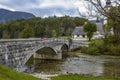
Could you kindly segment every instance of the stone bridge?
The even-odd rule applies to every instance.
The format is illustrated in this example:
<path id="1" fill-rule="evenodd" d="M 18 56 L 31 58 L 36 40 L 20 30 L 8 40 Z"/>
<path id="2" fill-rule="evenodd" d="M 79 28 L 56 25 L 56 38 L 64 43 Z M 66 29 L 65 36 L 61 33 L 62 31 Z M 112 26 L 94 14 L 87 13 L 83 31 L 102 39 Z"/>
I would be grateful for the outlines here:
<path id="1" fill-rule="evenodd" d="M 62 59 L 62 57 L 63 53 L 64 53 L 72 49 L 77 48 L 81 46 L 87 45 L 85 44 L 80 43 L 72 42 L 72 44 L 67 40 L 59 39 L 55 39 L 51 38 L 47 40 L 43 40 L 39 38 L 30 38 L 28 39 L 1 39 L 0 42 L 0 64 L 4 64 L 8 66 L 17 67 L 19 67 L 25 64 L 32 55 L 34 58 L 45 59 Z"/>

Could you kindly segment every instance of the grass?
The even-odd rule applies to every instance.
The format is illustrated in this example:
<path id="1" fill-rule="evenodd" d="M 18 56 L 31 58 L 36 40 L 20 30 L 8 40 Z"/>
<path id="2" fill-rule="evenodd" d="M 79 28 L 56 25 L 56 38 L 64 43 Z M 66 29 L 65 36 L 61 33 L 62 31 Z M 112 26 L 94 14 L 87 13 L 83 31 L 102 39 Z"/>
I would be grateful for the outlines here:
<path id="1" fill-rule="evenodd" d="M 10 68 L 0 65 L 0 80 L 42 80 L 40 79 L 39 79 L 27 74 L 18 72 L 15 71 L 10 69 Z"/>
<path id="2" fill-rule="evenodd" d="M 113 78 L 101 77 L 97 77 L 89 76 L 85 76 L 74 74 L 73 75 L 71 74 L 67 75 L 60 75 L 55 77 L 51 77 L 51 80 L 120 80 L 120 78 Z"/>
<path id="3" fill-rule="evenodd" d="M 72 37 L 70 36 L 60 36 L 57 38 L 66 39 L 70 39 Z"/>

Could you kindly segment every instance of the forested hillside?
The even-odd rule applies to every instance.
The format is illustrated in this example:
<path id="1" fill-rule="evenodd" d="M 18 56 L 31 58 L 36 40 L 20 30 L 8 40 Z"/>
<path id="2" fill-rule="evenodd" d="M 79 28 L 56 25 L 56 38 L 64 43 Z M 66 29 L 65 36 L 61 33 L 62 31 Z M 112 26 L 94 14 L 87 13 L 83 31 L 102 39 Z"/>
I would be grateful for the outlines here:
<path id="1" fill-rule="evenodd" d="M 33 14 L 25 12 L 16 11 L 12 11 L 4 9 L 0 9 L 0 23 L 4 23 L 12 20 L 25 19 L 31 18 L 35 17 Z"/>
<path id="2" fill-rule="evenodd" d="M 51 37 L 66 36 L 72 35 L 71 34 L 72 32 L 75 27 L 75 26 L 79 26 L 83 25 L 85 21 L 87 21 L 86 19 L 75 17 L 71 17 L 67 16 L 63 17 L 57 17 L 53 16 L 55 17 L 43 18 L 35 18 L 25 19 L 13 21 L 2 24 L 0 24 L 0 38 L 22 38 L 37 37 L 42 37 L 46 35 L 46 36 Z"/>

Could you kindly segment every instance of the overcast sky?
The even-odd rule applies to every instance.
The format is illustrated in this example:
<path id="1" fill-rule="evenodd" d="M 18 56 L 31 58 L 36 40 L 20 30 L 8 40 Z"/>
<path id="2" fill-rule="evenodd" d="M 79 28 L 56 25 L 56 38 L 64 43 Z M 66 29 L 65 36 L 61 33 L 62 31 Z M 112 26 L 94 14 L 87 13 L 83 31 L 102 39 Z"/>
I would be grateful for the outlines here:
<path id="1" fill-rule="evenodd" d="M 60 6 L 58 7 L 63 7 L 67 9 L 72 8 L 77 8 L 75 9 L 79 8 L 79 11 L 80 9 L 83 13 L 85 10 L 83 1 L 85 0 L 0 0 L 0 8 L 3 8 L 8 9 L 14 11 L 23 11 L 30 12 L 32 10 L 40 8 L 41 9 L 42 7 L 42 9 L 46 8 Z"/>

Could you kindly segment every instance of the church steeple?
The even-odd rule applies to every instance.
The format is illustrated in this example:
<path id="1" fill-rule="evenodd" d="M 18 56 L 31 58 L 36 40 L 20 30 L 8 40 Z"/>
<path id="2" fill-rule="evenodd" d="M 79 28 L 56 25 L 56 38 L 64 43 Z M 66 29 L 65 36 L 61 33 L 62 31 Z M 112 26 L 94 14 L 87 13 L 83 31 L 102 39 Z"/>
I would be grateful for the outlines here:
<path id="1" fill-rule="evenodd" d="M 106 4 L 104 8 L 105 8 L 106 12 L 109 12 L 110 7 L 112 6 L 111 1 L 112 0 L 106 0 Z M 104 17 L 105 21 L 104 19 L 104 24 L 108 23 L 107 22 L 107 17 Z"/>
<path id="2" fill-rule="evenodd" d="M 111 0 L 106 0 L 106 6 L 105 7 L 107 8 L 111 6 Z"/>

